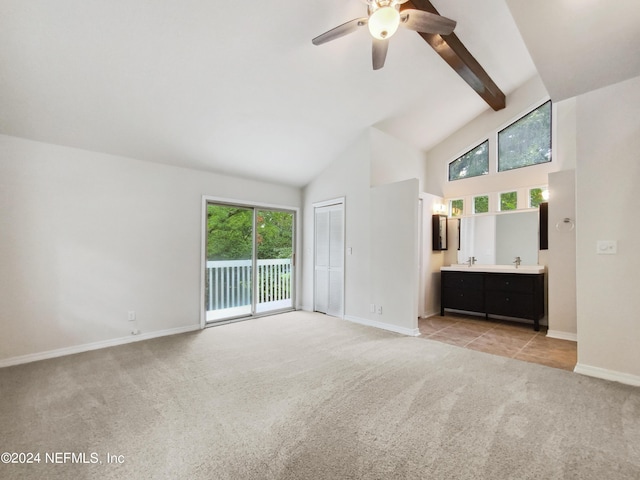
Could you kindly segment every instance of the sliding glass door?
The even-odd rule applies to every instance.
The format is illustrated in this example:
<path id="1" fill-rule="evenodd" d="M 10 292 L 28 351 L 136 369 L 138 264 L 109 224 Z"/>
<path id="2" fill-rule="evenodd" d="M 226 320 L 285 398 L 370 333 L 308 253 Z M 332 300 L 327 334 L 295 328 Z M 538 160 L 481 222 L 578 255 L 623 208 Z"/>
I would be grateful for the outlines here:
<path id="1" fill-rule="evenodd" d="M 288 211 L 207 202 L 205 289 L 205 323 L 214 323 L 269 312 L 293 308 L 294 212 Z"/>
<path id="2" fill-rule="evenodd" d="M 293 307 L 292 298 L 292 270 L 293 248 L 293 212 L 259 209 L 256 214 L 257 283 L 256 310 L 259 313 Z"/>

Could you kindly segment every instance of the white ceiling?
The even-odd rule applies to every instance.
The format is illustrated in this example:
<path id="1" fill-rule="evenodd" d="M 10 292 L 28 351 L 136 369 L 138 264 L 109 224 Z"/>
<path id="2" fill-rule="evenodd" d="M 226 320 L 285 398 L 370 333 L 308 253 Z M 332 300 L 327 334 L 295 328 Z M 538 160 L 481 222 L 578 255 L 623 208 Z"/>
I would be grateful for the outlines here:
<path id="1" fill-rule="evenodd" d="M 0 0 L 0 133 L 146 160 L 301 186 L 307 183 L 369 126 L 375 126 L 425 151 L 489 107 L 415 32 L 400 30 L 391 40 L 385 68 L 372 71 L 370 38 L 364 30 L 321 46 L 313 46 L 310 39 L 335 26 L 365 14 L 366 6 L 359 0 L 326 0 L 250 2 L 246 3 L 215 0 Z M 537 73 L 507 5 L 507 1 L 519 15 L 527 9 L 524 2 L 513 0 L 431 0 L 441 14 L 457 20 L 456 33 L 506 95 Z M 530 33 L 538 23 L 520 20 L 519 27 Z M 593 3 L 599 0 L 554 0 Z M 531 50 L 544 59 L 549 54 Z"/>
<path id="2" fill-rule="evenodd" d="M 522 0 L 506 0 L 538 70 L 553 101 L 560 101 L 608 85 L 632 78 L 640 75 L 640 1 L 636 0 Z"/>

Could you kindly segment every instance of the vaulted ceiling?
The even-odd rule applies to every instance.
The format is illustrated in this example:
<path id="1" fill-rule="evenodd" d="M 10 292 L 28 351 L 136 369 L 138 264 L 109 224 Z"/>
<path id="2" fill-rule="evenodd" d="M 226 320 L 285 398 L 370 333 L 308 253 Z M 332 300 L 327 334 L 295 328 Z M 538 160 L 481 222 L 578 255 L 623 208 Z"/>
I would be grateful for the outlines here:
<path id="1" fill-rule="evenodd" d="M 215 0 L 154 1 L 140 0 L 0 0 L 0 133 L 140 159 L 301 186 L 308 182 L 371 125 L 425 151 L 489 107 L 416 33 L 404 29 L 391 38 L 385 68 L 373 72 L 371 65 L 371 39 L 364 30 L 320 46 L 311 45 L 311 38 L 337 25 L 366 14 L 366 5 L 360 0 L 309 0 L 302 2 L 278 0 L 244 3 Z M 559 0 L 540 2 L 513 0 L 431 0 L 441 14 L 458 21 L 455 33 L 502 91 L 507 95 L 537 73 L 529 49 L 553 96 L 565 79 L 556 72 L 554 53 L 537 35 L 555 41 L 567 32 L 567 25 L 553 18 L 557 3 L 582 3 L 585 16 L 620 3 L 637 15 L 637 9 L 629 0 Z M 571 25 L 568 30 L 582 39 L 595 29 Z M 637 28 L 625 19 L 626 38 L 637 38 Z M 634 60 L 625 75 L 639 75 Z M 637 43 L 627 47 L 637 57 Z M 540 4 L 550 17 L 535 11 Z M 565 47 L 584 49 L 583 44 Z"/>
<path id="2" fill-rule="evenodd" d="M 538 70 L 553 101 L 559 101 L 640 75 L 640 2 L 636 0 L 535 0 L 506 0 L 512 14 Z"/>

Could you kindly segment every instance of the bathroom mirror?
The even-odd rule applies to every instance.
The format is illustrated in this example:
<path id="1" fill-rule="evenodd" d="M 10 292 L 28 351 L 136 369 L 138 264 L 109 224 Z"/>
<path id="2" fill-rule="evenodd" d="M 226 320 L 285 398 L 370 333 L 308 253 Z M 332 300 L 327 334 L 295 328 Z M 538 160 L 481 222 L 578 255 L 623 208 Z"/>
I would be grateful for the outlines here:
<path id="1" fill-rule="evenodd" d="M 500 265 L 511 264 L 516 257 L 520 257 L 522 265 L 538 265 L 539 219 L 538 210 L 528 210 L 528 211 L 468 217 L 461 218 L 459 225 L 459 247 L 457 259 L 458 263 L 465 263 L 469 257 L 476 257 L 476 264 L 496 264 Z"/>
<path id="2" fill-rule="evenodd" d="M 448 238 L 447 230 L 448 224 L 448 219 L 446 215 L 442 215 L 434 214 L 432 217 L 432 228 L 433 236 L 432 247 L 433 251 L 440 251 L 447 250 Z"/>

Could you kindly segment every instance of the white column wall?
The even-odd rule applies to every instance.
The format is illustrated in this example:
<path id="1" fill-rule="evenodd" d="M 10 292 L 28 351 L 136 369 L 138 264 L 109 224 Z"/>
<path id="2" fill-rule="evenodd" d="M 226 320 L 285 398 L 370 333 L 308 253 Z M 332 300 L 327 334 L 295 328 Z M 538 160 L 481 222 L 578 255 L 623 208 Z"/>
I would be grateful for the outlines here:
<path id="1" fill-rule="evenodd" d="M 576 171 L 577 209 L 576 229 L 577 233 L 577 309 L 578 365 L 575 371 L 640 385 L 640 296 L 637 291 L 640 284 L 640 256 L 637 251 L 640 234 L 640 224 L 637 220 L 638 185 L 640 175 L 640 76 L 630 80 L 594 91 L 577 97 L 577 167 Z M 596 248 L 598 240 L 617 240 L 618 249 L 617 255 L 599 255 Z"/>

